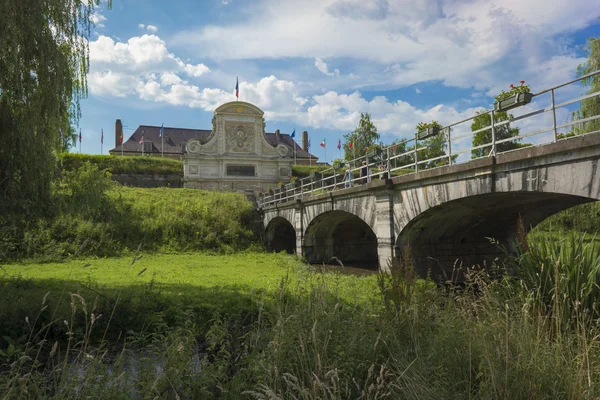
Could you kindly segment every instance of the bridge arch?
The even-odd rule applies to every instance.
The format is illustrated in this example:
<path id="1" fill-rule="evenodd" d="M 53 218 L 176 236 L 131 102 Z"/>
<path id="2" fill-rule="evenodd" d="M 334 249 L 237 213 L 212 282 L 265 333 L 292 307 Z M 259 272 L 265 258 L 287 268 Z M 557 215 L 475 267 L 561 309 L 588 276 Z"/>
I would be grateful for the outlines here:
<path id="1" fill-rule="evenodd" d="M 363 219 L 347 211 L 331 210 L 320 214 L 313 218 L 304 233 L 303 254 L 309 263 L 329 263 L 334 256 L 347 266 L 354 266 L 374 269 L 378 266 L 377 243 L 377 238 L 372 228 Z"/>
<path id="2" fill-rule="evenodd" d="M 284 251 L 290 254 L 294 254 L 296 251 L 296 232 L 292 224 L 287 219 L 280 216 L 278 216 L 271 219 L 265 228 L 266 246 L 267 251 L 279 252 Z"/>
<path id="3" fill-rule="evenodd" d="M 465 268 L 475 265 L 491 265 L 494 260 L 505 257 L 504 251 L 512 251 L 511 244 L 517 233 L 517 225 L 520 217 L 526 231 L 555 213 L 574 206 L 594 201 L 595 199 L 577 195 L 536 191 L 518 191 L 516 192 L 496 192 L 463 197 L 440 203 L 425 210 L 411 219 L 400 231 L 396 240 L 396 256 L 401 257 L 407 244 L 410 248 L 412 260 L 419 275 L 424 276 L 429 272 L 435 280 L 445 280 L 453 277 L 460 279 Z M 462 271 L 453 270 L 462 265 Z M 491 237 L 496 242 L 490 242 Z"/>

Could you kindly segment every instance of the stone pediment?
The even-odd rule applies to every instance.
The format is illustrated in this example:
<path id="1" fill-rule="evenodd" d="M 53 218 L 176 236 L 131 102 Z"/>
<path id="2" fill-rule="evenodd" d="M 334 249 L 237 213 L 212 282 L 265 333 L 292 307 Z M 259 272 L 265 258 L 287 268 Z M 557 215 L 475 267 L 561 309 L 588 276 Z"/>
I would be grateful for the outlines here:
<path id="1" fill-rule="evenodd" d="M 223 114 L 244 115 L 252 115 L 257 117 L 261 117 L 265 114 L 261 109 L 254 105 L 250 103 L 238 101 L 235 101 L 224 104 L 220 106 L 215 109 L 215 115 Z"/>

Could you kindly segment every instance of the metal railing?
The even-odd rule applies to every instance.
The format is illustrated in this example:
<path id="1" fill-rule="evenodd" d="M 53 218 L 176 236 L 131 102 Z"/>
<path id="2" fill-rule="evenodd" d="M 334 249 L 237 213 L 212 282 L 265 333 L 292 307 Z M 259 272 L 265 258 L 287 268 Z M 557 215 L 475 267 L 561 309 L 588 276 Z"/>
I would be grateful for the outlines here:
<path id="1" fill-rule="evenodd" d="M 556 90 L 600 74 L 599 70 L 573 80 L 533 94 L 534 99 L 549 92 L 550 105 L 515 117 L 511 116 L 507 119 L 497 122 L 495 117 L 499 113 L 494 110 L 486 110 L 470 117 L 441 128 L 438 137 L 443 137 L 443 142 L 435 145 L 427 144 L 427 138 L 420 139 L 417 132 L 414 138 L 404 140 L 399 143 L 386 146 L 375 153 L 370 153 L 346 162 L 347 167 L 340 168 L 335 166 L 321 171 L 312 176 L 300 179 L 281 188 L 274 189 L 272 193 L 261 196 L 258 200 L 259 207 L 263 207 L 342 189 L 370 182 L 375 179 L 382 179 L 405 174 L 416 173 L 423 170 L 465 162 L 478 158 L 487 157 L 514 150 L 502 150 L 502 144 L 549 133 L 551 139 L 530 145 L 539 145 L 556 142 L 562 139 L 558 130 L 583 124 L 600 118 L 600 114 L 577 119 L 573 118 L 560 125 L 557 121 L 557 110 L 565 110 L 572 116 L 574 111 L 566 109 L 568 106 L 600 95 L 600 91 L 579 96 L 556 104 Z M 551 115 L 551 125 L 522 134 L 520 127 L 517 135 L 497 140 L 497 129 L 512 123 L 530 122 L 535 116 Z M 491 131 L 491 140 L 483 144 L 461 149 L 461 141 L 485 131 Z M 474 131 L 464 128 L 464 124 L 486 114 L 490 114 L 490 125 Z M 419 154 L 429 150 L 433 150 L 444 154 L 435 154 L 427 158 L 421 158 Z M 400 154 L 396 154 L 398 147 L 406 150 Z M 459 133 L 453 135 L 452 131 L 457 129 Z M 598 130 L 584 134 L 597 133 Z M 472 152 L 480 150 L 479 155 Z M 473 157 L 468 158 L 469 152 Z"/>

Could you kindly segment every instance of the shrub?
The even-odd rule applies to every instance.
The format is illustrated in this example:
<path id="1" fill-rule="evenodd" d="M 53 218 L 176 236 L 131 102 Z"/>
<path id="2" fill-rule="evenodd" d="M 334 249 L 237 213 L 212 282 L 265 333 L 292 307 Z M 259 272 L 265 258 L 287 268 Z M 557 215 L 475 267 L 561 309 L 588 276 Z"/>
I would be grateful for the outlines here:
<path id="1" fill-rule="evenodd" d="M 600 244 L 596 242 L 586 242 L 585 234 L 572 232 L 561 239 L 540 235 L 529 237 L 526 251 L 523 244 L 516 244 L 518 257 L 513 261 L 513 267 L 522 284 L 527 291 L 536 294 L 535 298 L 550 316 L 551 314 L 565 326 L 582 316 L 586 319 L 590 317 L 594 319 L 600 317 L 600 288 L 598 284 L 600 280 Z"/>
<path id="2" fill-rule="evenodd" d="M 64 153 L 60 155 L 59 164 L 63 171 L 71 171 L 80 168 L 84 163 L 88 162 L 98 166 L 100 170 L 107 171 L 116 174 L 136 173 L 141 174 L 177 174 L 183 176 L 183 161 L 162 158 L 144 157 L 140 157 L 134 156 L 130 157 L 91 155 L 81 154 Z"/>

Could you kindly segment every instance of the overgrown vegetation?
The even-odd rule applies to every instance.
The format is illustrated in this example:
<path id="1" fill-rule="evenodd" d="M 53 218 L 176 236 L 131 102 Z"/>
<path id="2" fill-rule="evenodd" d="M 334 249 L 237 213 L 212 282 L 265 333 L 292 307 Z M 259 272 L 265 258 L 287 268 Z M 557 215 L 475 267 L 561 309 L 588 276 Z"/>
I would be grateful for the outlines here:
<path id="1" fill-rule="evenodd" d="M 573 207 L 553 215 L 545 220 L 536 227 L 536 231 L 554 232 L 575 230 L 574 231 L 600 234 L 600 202 L 589 203 Z"/>
<path id="2" fill-rule="evenodd" d="M 162 158 L 144 157 L 125 157 L 106 155 L 107 156 L 97 155 L 62 153 L 59 158 L 59 164 L 61 171 L 73 171 L 78 169 L 88 162 L 95 165 L 102 171 L 106 171 L 115 174 L 175 174 L 183 176 L 183 162 L 178 160 L 174 160 Z"/>
<path id="3" fill-rule="evenodd" d="M 93 164 L 85 163 L 78 170 L 66 172 L 55 184 L 52 199 L 54 211 L 53 215 L 32 221 L 23 226 L 0 225 L 0 260 L 32 258 L 42 261 L 51 261 L 74 255 L 116 256 L 141 247 L 146 250 L 182 251 L 209 250 L 223 252 L 246 249 L 257 241 L 252 228 L 252 205 L 242 194 L 211 192 L 189 189 L 147 189 L 123 187 L 112 182 L 109 175 L 101 171 Z"/>
<path id="4" fill-rule="evenodd" d="M 571 286 L 582 274 L 587 251 L 598 251 L 574 246 L 573 255 L 564 260 L 566 285 L 554 280 L 551 290 L 544 277 L 517 280 L 507 277 L 498 281 L 471 270 L 466 289 L 442 291 L 429 282 L 416 280 L 409 265 L 394 265 L 390 275 L 359 277 L 313 271 L 282 255 L 263 256 L 264 267 L 242 255 L 237 261 L 237 271 L 225 267 L 227 278 L 211 279 L 215 267 L 208 257 L 202 263 L 192 259 L 161 272 L 160 262 L 153 264 L 158 275 L 143 274 L 144 258 L 131 267 L 114 262 L 106 279 L 101 262 L 90 260 L 90 266 L 64 268 L 58 277 L 56 265 L 48 273 L 58 280 L 30 281 L 28 268 L 18 277 L 19 266 L 8 266 L 1 291 L 17 299 L 26 287 L 37 292 L 39 306 L 28 305 L 27 320 L 22 314 L 9 317 L 24 333 L 22 338 L 3 339 L 1 350 L 0 391 L 11 397 L 54 398 L 89 397 L 110 399 L 126 397 L 292 399 L 392 398 L 425 399 L 470 398 L 528 399 L 537 398 L 596 399 L 600 394 L 600 330 L 592 314 L 575 312 L 566 320 L 562 318 L 574 305 L 598 303 L 597 292 L 572 291 Z M 517 262 L 527 258 L 534 263 L 563 259 L 561 247 L 532 241 L 522 250 Z M 217 282 L 260 275 L 260 271 L 277 270 L 253 289 L 236 284 L 223 287 Z M 124 331 L 117 343 L 100 341 L 107 326 L 114 341 L 116 331 Z M 195 277 L 178 285 L 168 284 L 192 269 Z M 76 286 L 88 268 L 98 268 L 83 285 Z M 203 304 L 225 304 L 208 313 Z M 34 307 L 43 309 L 44 318 L 35 318 Z M 113 276 L 123 270 L 119 284 Z M 116 300 L 105 305 L 106 296 Z M 128 325 L 143 328 L 127 331 Z"/>
<path id="5" fill-rule="evenodd" d="M 2 142 L 0 149 L 0 215 L 11 215 L 9 220 L 0 220 L 0 224 L 11 224 L 16 227 L 29 220 L 50 211 L 50 188 L 56 159 L 55 155 L 61 148 L 64 141 L 72 137 L 72 124 L 77 122 L 80 113 L 79 100 L 87 95 L 86 78 L 89 66 L 89 50 L 88 41 L 93 13 L 100 0 L 54 0 L 38 1 L 4 0 L 1 7 L 0 20 L 0 114 L 0 135 Z"/>

